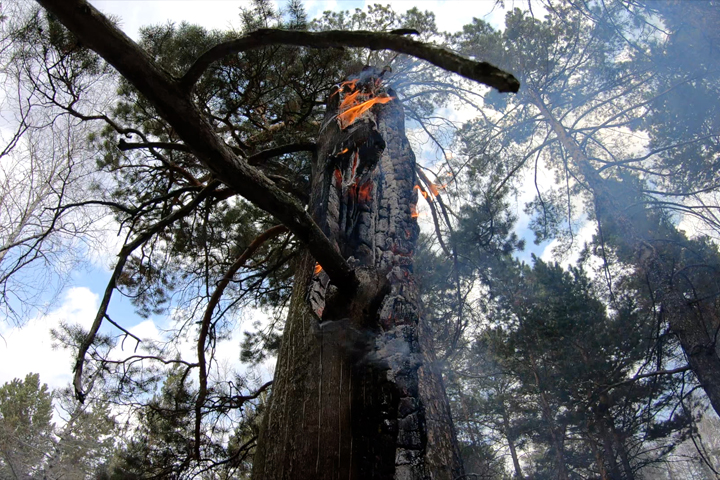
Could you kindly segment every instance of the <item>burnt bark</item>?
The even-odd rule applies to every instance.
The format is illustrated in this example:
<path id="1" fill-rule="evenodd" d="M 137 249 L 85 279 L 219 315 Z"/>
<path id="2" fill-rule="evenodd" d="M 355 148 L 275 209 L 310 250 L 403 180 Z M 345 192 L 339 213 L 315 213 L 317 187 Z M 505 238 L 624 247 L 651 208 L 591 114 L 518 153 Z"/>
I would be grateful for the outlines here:
<path id="1" fill-rule="evenodd" d="M 420 324 L 417 287 L 413 278 L 413 251 L 419 230 L 410 207 L 417 202 L 415 158 L 404 133 L 404 114 L 396 100 L 376 105 L 347 127 L 336 120 L 340 101 L 350 93 L 341 85 L 329 97 L 325 125 L 318 141 L 312 179 L 311 210 L 314 219 L 337 249 L 356 270 L 360 287 L 351 291 L 331 282 L 309 253 L 304 256 L 296 277 L 292 301 L 276 369 L 273 391 L 262 427 L 253 469 L 254 480 L 303 478 L 326 479 L 346 478 L 451 479 L 462 474 L 448 403 L 432 351 L 432 339 Z M 352 88 L 365 89 L 371 94 L 380 87 L 377 70 L 365 70 Z M 382 94 L 394 98 L 392 90 Z"/>

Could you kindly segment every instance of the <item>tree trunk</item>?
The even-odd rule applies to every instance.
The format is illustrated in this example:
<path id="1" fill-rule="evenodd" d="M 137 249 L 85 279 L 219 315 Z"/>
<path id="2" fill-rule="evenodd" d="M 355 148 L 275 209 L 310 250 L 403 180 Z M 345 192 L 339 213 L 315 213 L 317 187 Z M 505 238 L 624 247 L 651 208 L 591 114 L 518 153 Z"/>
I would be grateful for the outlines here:
<path id="1" fill-rule="evenodd" d="M 503 405 L 502 416 L 504 433 L 506 438 L 511 455 L 515 474 L 513 475 L 519 480 L 524 480 L 515 443 L 515 436 L 511 432 L 511 428 L 506 408 L 504 404 Z"/>
<path id="2" fill-rule="evenodd" d="M 530 363 L 535 381 L 535 385 L 538 393 L 542 417 L 546 424 L 555 455 L 558 480 L 569 480 L 564 451 L 564 432 L 560 432 L 553 413 L 554 409 L 551 406 L 546 395 L 539 376 L 537 363 L 534 357 L 529 355 Z"/>
<path id="3" fill-rule="evenodd" d="M 625 477 L 624 476 L 625 480 L 635 480 L 634 472 L 631 465 L 630 460 L 621 435 L 619 431 L 613 426 L 613 435 L 615 442 L 616 447 L 620 456 L 623 469 Z"/>
<path id="4" fill-rule="evenodd" d="M 603 444 L 603 455 L 609 468 L 610 476 L 611 480 L 619 480 L 622 478 L 616 459 L 613 447 L 614 443 L 609 425 L 612 420 L 606 417 L 604 418 L 600 418 L 598 424 L 602 438 Z"/>
<path id="5" fill-rule="evenodd" d="M 614 229 L 622 238 L 620 248 L 624 251 L 625 261 L 634 265 L 640 273 L 647 276 L 655 301 L 661 305 L 671 330 L 678 338 L 689 365 L 706 393 L 714 410 L 720 415 L 720 345 L 716 340 L 716 333 L 720 326 L 720 321 L 714 312 L 715 291 L 710 298 L 686 298 L 686 290 L 680 285 L 683 275 L 676 275 L 683 270 L 681 246 L 673 239 L 664 239 L 657 221 L 650 220 L 641 204 L 632 211 L 625 205 L 617 205 L 617 192 L 611 191 L 609 182 L 600 175 L 576 141 L 567 131 L 560 121 L 556 119 L 537 92 L 530 92 L 534 103 L 548 122 L 563 147 L 572 159 L 593 195 L 596 216 L 601 229 Z M 671 258 L 663 258 L 652 245 L 653 240 L 668 241 L 676 247 Z"/>
<path id="6" fill-rule="evenodd" d="M 296 270 L 294 290 L 277 365 L 269 406 L 264 416 L 253 469 L 254 479 L 447 479 L 463 475 L 448 404 L 432 350 L 432 338 L 419 322 L 418 293 L 413 277 L 412 255 L 419 229 L 413 215 L 417 197 L 415 190 L 415 159 L 404 133 L 404 117 L 401 106 L 381 87 L 381 72 L 368 68 L 350 82 L 344 82 L 331 94 L 312 172 L 311 214 L 339 251 L 355 269 L 361 285 L 356 289 L 333 284 L 307 252 Z M 352 122 L 348 116 L 357 104 L 353 96 L 383 99 Z"/>

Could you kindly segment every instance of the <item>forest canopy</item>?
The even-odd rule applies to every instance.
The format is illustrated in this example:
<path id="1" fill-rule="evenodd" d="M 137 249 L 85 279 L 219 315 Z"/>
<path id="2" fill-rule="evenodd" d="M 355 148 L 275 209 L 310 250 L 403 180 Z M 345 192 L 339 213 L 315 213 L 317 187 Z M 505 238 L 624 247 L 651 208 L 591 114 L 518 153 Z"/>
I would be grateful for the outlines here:
<path id="1" fill-rule="evenodd" d="M 458 31 L 440 31 L 433 12 L 376 5 L 352 11 L 328 11 L 310 19 L 301 0 L 280 5 L 261 0 L 239 7 L 236 28 L 211 30 L 189 23 L 146 25 L 135 43 L 85 0 L 1 1 L 0 70 L 3 114 L 0 135 L 0 335 L 20 330 L 55 309 L 82 270 L 92 272 L 99 300 L 93 320 L 78 321 L 68 314 L 52 325 L 53 343 L 68 354 L 66 388 L 50 389 L 38 374 L 13 374 L 0 389 L 0 476 L 11 478 L 290 478 L 323 467 L 322 479 L 350 472 L 371 478 L 608 479 L 720 478 L 720 311 L 719 192 L 720 182 L 720 6 L 713 0 L 688 2 L 631 0 L 496 2 L 505 15 L 501 26 L 473 17 Z"/>

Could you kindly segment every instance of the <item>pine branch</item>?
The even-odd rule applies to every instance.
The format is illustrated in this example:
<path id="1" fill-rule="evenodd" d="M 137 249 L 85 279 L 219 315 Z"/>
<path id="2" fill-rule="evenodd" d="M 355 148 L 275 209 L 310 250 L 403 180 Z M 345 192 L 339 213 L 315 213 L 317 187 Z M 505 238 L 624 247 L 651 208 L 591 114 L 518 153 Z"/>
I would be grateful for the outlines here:
<path id="1" fill-rule="evenodd" d="M 84 44 L 96 52 L 112 65 L 153 104 L 162 118 L 170 124 L 188 147 L 217 178 L 255 205 L 271 214 L 287 227 L 308 249 L 332 279 L 340 288 L 352 290 L 357 287 L 358 281 L 353 270 L 333 244 L 296 199 L 277 185 L 264 174 L 237 156 L 215 132 L 212 126 L 195 104 L 189 92 L 178 82 L 157 66 L 145 52 L 102 14 L 85 0 L 37 0 L 40 4 L 50 12 Z"/>

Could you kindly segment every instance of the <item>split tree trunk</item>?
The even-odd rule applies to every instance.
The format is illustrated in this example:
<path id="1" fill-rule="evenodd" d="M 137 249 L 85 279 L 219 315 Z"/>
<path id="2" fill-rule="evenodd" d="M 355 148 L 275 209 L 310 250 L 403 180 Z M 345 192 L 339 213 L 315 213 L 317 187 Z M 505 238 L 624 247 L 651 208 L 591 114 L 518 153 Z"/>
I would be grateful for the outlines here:
<path id="1" fill-rule="evenodd" d="M 356 290 L 332 284 L 310 254 L 305 254 L 297 270 L 294 290 L 277 365 L 269 407 L 264 417 L 253 469 L 253 479 L 453 479 L 463 474 L 448 404 L 432 350 L 432 337 L 419 323 L 418 292 L 413 277 L 413 253 L 419 230 L 411 211 L 417 201 L 415 159 L 404 132 L 404 114 L 397 101 L 375 105 L 349 126 L 337 120 L 339 104 L 354 87 L 374 95 L 381 89 L 378 70 L 366 69 L 354 83 L 341 86 L 331 95 L 312 173 L 311 214 L 344 257 L 355 267 L 361 284 Z M 391 91 L 381 93 L 394 97 Z"/>

